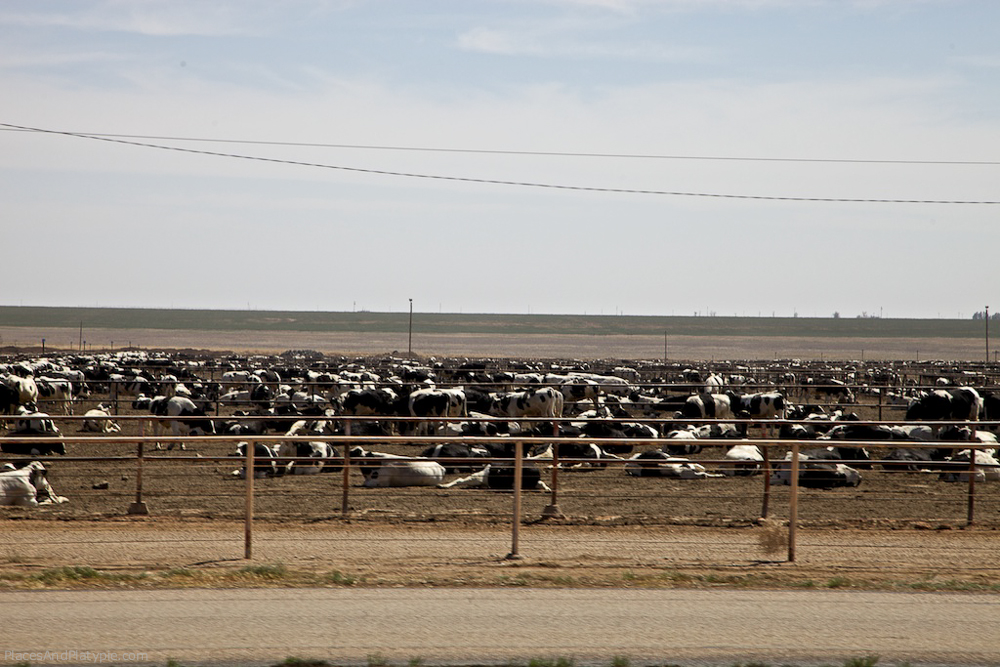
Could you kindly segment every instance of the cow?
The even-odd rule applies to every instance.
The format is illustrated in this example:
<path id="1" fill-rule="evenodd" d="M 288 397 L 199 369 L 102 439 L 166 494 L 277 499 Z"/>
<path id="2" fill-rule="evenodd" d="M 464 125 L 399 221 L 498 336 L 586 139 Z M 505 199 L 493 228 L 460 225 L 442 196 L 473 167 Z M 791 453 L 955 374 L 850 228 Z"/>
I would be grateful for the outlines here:
<path id="1" fill-rule="evenodd" d="M 829 490 L 840 487 L 857 487 L 862 481 L 861 474 L 853 468 L 843 464 L 811 459 L 806 454 L 799 454 L 799 466 L 798 485 L 803 488 L 809 488 Z M 784 461 L 775 462 L 770 480 L 771 485 L 791 485 L 791 452 L 789 452 Z"/>
<path id="2" fill-rule="evenodd" d="M 565 399 L 560 391 L 552 387 L 541 387 L 512 392 L 496 394 L 492 398 L 489 412 L 491 415 L 518 419 L 535 417 L 548 418 L 562 418 Z"/>
<path id="3" fill-rule="evenodd" d="M 684 458 L 674 457 L 665 452 L 657 450 L 650 450 L 633 455 L 624 466 L 625 474 L 636 477 L 660 477 L 678 479 L 703 479 L 713 477 L 722 477 L 722 475 L 710 473 L 701 464 L 693 463 Z"/>
<path id="4" fill-rule="evenodd" d="M 680 412 L 683 418 L 692 419 L 729 419 L 734 417 L 730 396 L 723 394 L 697 394 L 687 398 Z"/>
<path id="5" fill-rule="evenodd" d="M 466 477 L 460 478 L 447 483 L 438 483 L 438 488 L 445 489 L 456 488 L 482 488 L 496 490 L 513 490 L 515 481 L 515 469 L 513 463 L 504 465 L 494 464 L 488 464 L 481 470 Z M 551 488 L 546 485 L 541 479 L 541 472 L 531 464 L 522 467 L 521 484 L 521 490 L 535 490 L 551 492 Z"/>
<path id="6" fill-rule="evenodd" d="M 149 409 L 151 413 L 161 418 L 154 422 L 154 431 L 157 436 L 168 428 L 172 436 L 178 437 L 185 436 L 192 436 L 215 435 L 215 428 L 213 422 L 207 419 L 196 419 L 200 417 L 207 417 L 206 413 L 195 405 L 190 399 L 179 396 L 157 396 L 151 400 Z M 185 450 L 185 443 L 179 443 L 179 449 Z M 168 443 L 167 450 L 173 449 L 174 443 Z M 161 449 L 161 444 L 156 442 L 155 449 Z"/>
<path id="7" fill-rule="evenodd" d="M 68 380 L 56 378 L 45 377 L 41 377 L 36 380 L 36 384 L 38 392 L 38 399 L 40 403 L 48 402 L 61 404 L 60 407 L 63 414 L 69 415 L 73 414 L 74 391 L 72 383 Z"/>
<path id="8" fill-rule="evenodd" d="M 277 476 L 280 469 L 276 461 L 277 455 L 272 447 L 264 443 L 256 442 L 254 446 L 254 461 L 253 466 L 255 479 L 260 479 Z M 246 458 L 248 442 L 239 442 L 235 451 L 228 456 Z M 241 479 L 246 479 L 246 466 L 234 471 L 232 475 Z"/>
<path id="9" fill-rule="evenodd" d="M 1000 480 L 1000 462 L 993 453 L 989 451 L 975 450 L 974 455 L 975 459 L 974 468 L 975 481 L 980 482 Z M 970 450 L 962 450 L 949 459 L 951 464 L 959 463 L 962 467 L 952 466 L 940 474 L 940 480 L 948 482 L 969 482 L 969 472 Z"/>
<path id="10" fill-rule="evenodd" d="M 445 475 L 445 468 L 440 463 L 427 459 L 420 459 L 364 450 L 357 446 L 350 451 L 351 459 L 356 461 L 364 480 L 363 485 L 369 488 L 416 486 L 435 486 L 442 483 Z"/>
<path id="11" fill-rule="evenodd" d="M 742 444 L 729 446 L 724 456 L 726 462 L 718 468 L 721 473 L 728 476 L 752 476 L 760 473 L 763 463 L 763 457 L 758 445 Z"/>
<path id="12" fill-rule="evenodd" d="M 740 395 L 732 392 L 727 392 L 730 398 L 731 409 L 735 414 L 744 413 L 751 419 L 773 419 L 785 417 L 786 403 L 784 396 L 779 392 L 774 392 L 747 394 Z"/>
<path id="13" fill-rule="evenodd" d="M 488 449 L 477 445 L 470 445 L 463 443 L 442 443 L 427 448 L 419 454 L 422 458 L 435 459 L 465 459 L 490 458 L 493 456 Z M 461 463 L 444 462 L 446 474 L 463 473 L 470 473 L 474 466 Z"/>
<path id="14" fill-rule="evenodd" d="M 340 412 L 345 415 L 358 416 L 386 416 L 398 413 L 398 397 L 394 391 L 384 388 L 366 388 L 362 389 L 351 389 L 341 395 L 338 400 Z"/>
<path id="15" fill-rule="evenodd" d="M 14 414 L 20 405 L 20 392 L 15 388 L 4 383 L 0 383 L 0 415 L 7 415 Z"/>
<path id="16" fill-rule="evenodd" d="M 575 461 L 569 464 L 560 463 L 560 468 L 584 469 L 592 469 L 605 468 L 608 460 L 620 460 L 620 457 L 609 453 L 594 443 L 577 443 L 561 442 L 554 445 L 550 443 L 536 448 L 529 458 L 536 460 L 552 460 L 557 450 L 560 459 L 585 459 L 581 461 Z"/>
<path id="17" fill-rule="evenodd" d="M 600 410 L 600 401 L 601 389 L 600 385 L 597 381 L 583 377 L 572 377 L 562 380 L 558 387 L 564 398 L 564 403 L 584 401 L 587 400 L 592 401 L 595 411 Z"/>
<path id="18" fill-rule="evenodd" d="M 111 418 L 111 414 L 103 404 L 99 404 L 97 407 L 87 411 L 81 424 L 80 432 L 113 433 L 122 431 L 120 425 Z"/>
<path id="19" fill-rule="evenodd" d="M 312 461 L 288 461 L 284 466 L 278 470 L 279 474 L 292 474 L 296 475 L 315 474 L 322 472 L 335 472 L 343 470 L 341 465 L 333 466 L 327 465 L 328 461 L 336 457 L 336 453 L 330 443 L 321 441 L 287 441 L 275 446 L 274 451 L 276 458 L 308 458 Z"/>
<path id="20" fill-rule="evenodd" d="M 817 402 L 831 402 L 839 404 L 850 403 L 855 403 L 855 398 L 854 394 L 846 383 L 840 380 L 829 378 L 822 378 L 818 379 L 806 378 L 805 383 L 806 392 L 809 397 Z"/>
<path id="21" fill-rule="evenodd" d="M 983 405 L 983 399 L 975 388 L 965 386 L 951 389 L 936 389 L 912 400 L 906 408 L 905 421 L 978 421 Z"/>
<path id="22" fill-rule="evenodd" d="M 14 468 L 11 464 L 7 464 L 0 472 L 0 505 L 9 506 L 36 507 L 43 504 L 56 504 L 68 502 L 68 498 L 56 495 L 46 477 L 47 470 L 41 462 L 33 461 L 19 469 Z"/>
<path id="23" fill-rule="evenodd" d="M 467 411 L 464 390 L 460 388 L 443 389 L 431 388 L 424 388 L 411 392 L 407 398 L 408 416 L 425 418 L 466 417 Z M 413 430 L 419 435 L 426 435 L 435 433 L 440 427 L 440 423 L 433 421 L 420 421 Z"/>
<path id="24" fill-rule="evenodd" d="M 39 393 L 37 385 L 35 381 L 32 377 L 22 377 L 18 375 L 10 374 L 0 377 L 0 382 L 14 389 L 18 392 L 18 403 L 25 406 L 37 404 Z"/>

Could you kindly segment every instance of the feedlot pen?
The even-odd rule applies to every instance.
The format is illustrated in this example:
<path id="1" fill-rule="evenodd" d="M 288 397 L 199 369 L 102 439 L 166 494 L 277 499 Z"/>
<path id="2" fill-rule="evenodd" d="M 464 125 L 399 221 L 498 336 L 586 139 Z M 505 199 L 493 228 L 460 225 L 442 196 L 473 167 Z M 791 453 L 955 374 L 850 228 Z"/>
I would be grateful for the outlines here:
<path id="1" fill-rule="evenodd" d="M 345 480 L 342 470 L 312 475 L 289 475 L 246 481 L 235 474 L 245 462 L 232 456 L 236 443 L 250 438 L 218 437 L 185 439 L 185 449 L 152 451 L 150 416 L 121 402 L 119 409 L 120 434 L 84 437 L 79 434 L 80 417 L 53 417 L 63 434 L 66 456 L 29 457 L 45 461 L 53 490 L 69 502 L 35 509 L 3 508 L 0 521 L 27 518 L 104 522 L 122 520 L 137 501 L 144 502 L 151 518 L 240 521 L 251 517 L 271 525 L 304 526 L 327 523 L 345 527 L 406 524 L 425 532 L 428 540 L 440 539 L 447 553 L 449 529 L 491 525 L 501 531 L 512 530 L 512 553 L 517 551 L 518 525 L 586 526 L 633 530 L 663 526 L 759 528 L 763 515 L 783 526 L 792 518 L 798 527 L 823 530 L 836 550 L 836 531 L 843 529 L 895 530 L 900 529 L 946 530 L 966 528 L 972 519 L 977 532 L 1000 529 L 1000 483 L 948 482 L 936 472 L 902 472 L 883 469 L 878 463 L 861 471 L 863 481 L 859 486 L 824 490 L 798 487 L 794 503 L 790 486 L 770 486 L 766 475 L 677 479 L 628 476 L 621 461 L 610 461 L 607 466 L 553 469 L 541 461 L 542 479 L 555 488 L 556 497 L 545 491 L 512 492 L 477 489 L 423 487 L 367 488 L 353 459 Z M 439 438 L 412 438 L 406 443 L 384 438 L 324 437 L 343 453 L 347 444 L 360 444 L 366 449 L 413 457 Z M 737 441 L 702 441 L 704 451 L 685 457 L 713 472 L 722 461 L 726 445 Z M 864 396 L 852 408 L 867 420 L 882 414 L 890 420 L 902 416 Z M 783 459 L 793 442 L 751 439 L 768 446 L 771 463 Z M 107 405 L 108 396 L 93 396 L 76 404 L 76 415 L 103 401 Z M 635 452 L 658 448 L 664 441 L 634 440 Z M 637 415 L 634 420 L 660 427 L 678 422 L 673 419 L 656 420 Z M 751 435 L 760 434 L 759 421 L 751 427 Z M 525 450 L 537 442 L 525 437 Z M 140 441 L 144 444 L 141 465 L 138 456 Z M 560 514 L 550 512 L 555 499 Z M 870 450 L 877 462 L 880 449 Z M 515 512 L 522 519 L 511 526 Z M 4 455 L 9 460 L 29 458 Z M 981 422 L 980 428 L 997 426 Z M 872 446 L 880 443 L 849 443 Z"/>

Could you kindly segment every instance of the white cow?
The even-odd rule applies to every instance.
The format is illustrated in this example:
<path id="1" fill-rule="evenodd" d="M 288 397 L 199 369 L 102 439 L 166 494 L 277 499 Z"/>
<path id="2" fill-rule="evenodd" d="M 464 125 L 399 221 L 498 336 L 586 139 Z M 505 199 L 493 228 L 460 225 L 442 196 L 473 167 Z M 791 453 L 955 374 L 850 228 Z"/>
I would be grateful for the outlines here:
<path id="1" fill-rule="evenodd" d="M 358 459 L 357 464 L 364 478 L 364 487 L 435 486 L 442 483 L 445 476 L 445 468 L 438 462 L 426 459 L 406 457 L 383 453 L 366 451 L 360 448 L 351 449 L 351 460 Z"/>
<path id="2" fill-rule="evenodd" d="M 709 473 L 703 465 L 689 461 L 688 459 L 673 457 L 666 453 L 656 450 L 652 450 L 633 455 L 624 467 L 626 474 L 637 477 L 662 477 L 678 479 L 703 479 L 713 477 L 722 477 L 722 474 Z"/>
<path id="3" fill-rule="evenodd" d="M 12 506 L 37 507 L 42 504 L 54 504 L 67 502 L 67 498 L 55 494 L 46 478 L 46 469 L 39 461 L 33 461 L 23 468 L 15 469 L 8 463 L 0 473 L 0 505 Z"/>
<path id="4" fill-rule="evenodd" d="M 85 432 L 108 433 L 120 432 L 121 428 L 119 424 L 112 419 L 109 411 L 102 403 L 95 408 L 87 411 L 84 415 L 84 420 L 82 421 L 80 431 Z"/>

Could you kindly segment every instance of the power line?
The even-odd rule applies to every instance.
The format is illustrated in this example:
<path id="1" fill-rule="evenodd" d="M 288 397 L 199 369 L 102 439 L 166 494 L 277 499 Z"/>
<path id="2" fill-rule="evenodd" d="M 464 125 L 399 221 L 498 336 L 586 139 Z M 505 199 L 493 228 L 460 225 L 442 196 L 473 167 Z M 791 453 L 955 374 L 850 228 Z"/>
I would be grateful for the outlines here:
<path id="1" fill-rule="evenodd" d="M 0 128 L 79 138 L 118 144 L 191 154 L 327 169 L 359 173 L 458 182 L 538 188 L 572 191 L 629 194 L 749 200 L 845 203 L 941 204 L 995 205 L 1000 203 L 994 200 L 944 200 L 922 199 L 860 198 L 810 197 L 736 194 L 581 186 L 533 182 L 426 174 L 372 169 L 238 154 L 162 145 L 110 137 L 0 123 Z"/>
<path id="2" fill-rule="evenodd" d="M 632 159 L 664 160 L 817 163 L 842 164 L 888 164 L 911 165 L 976 166 L 1000 166 L 1000 161 L 972 160 L 922 160 L 888 159 L 765 157 L 743 156 L 720 156 L 580 152 L 482 149 L 385 145 L 277 141 L 168 136 L 164 135 L 142 135 L 82 132 L 65 132 L 72 136 L 152 141 L 170 141 L 250 145 L 346 149 L 362 150 L 497 155 Z M 3 131 L 35 132 L 44 130 L 1 124 Z"/>

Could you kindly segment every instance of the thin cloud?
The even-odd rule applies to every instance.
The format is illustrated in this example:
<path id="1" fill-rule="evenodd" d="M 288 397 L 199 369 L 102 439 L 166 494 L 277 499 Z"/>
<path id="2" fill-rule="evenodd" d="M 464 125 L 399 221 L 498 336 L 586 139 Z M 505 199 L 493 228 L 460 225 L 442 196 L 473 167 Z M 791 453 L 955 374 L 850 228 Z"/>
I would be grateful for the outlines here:
<path id="1" fill-rule="evenodd" d="M 703 48 L 680 46 L 665 46 L 661 44 L 628 44 L 611 41 L 603 42 L 564 40 L 553 40 L 550 35 L 481 27 L 472 29 L 460 35 L 457 41 L 458 48 L 464 51 L 496 55 L 571 58 L 603 58 L 655 62 L 704 62 L 712 58 L 712 51 Z"/>
<path id="2" fill-rule="evenodd" d="M 255 32 L 250 27 L 256 22 L 249 19 L 257 13 L 249 9 L 242 11 L 224 4 L 167 2 L 157 0 L 146 2 L 105 2 L 94 5 L 69 5 L 68 11 L 58 12 L 45 11 L 33 12 L 0 12 L 0 25 L 36 28 L 58 28 L 82 31 L 120 32 L 151 36 L 181 36 L 185 35 L 206 36 L 245 34 Z"/>

